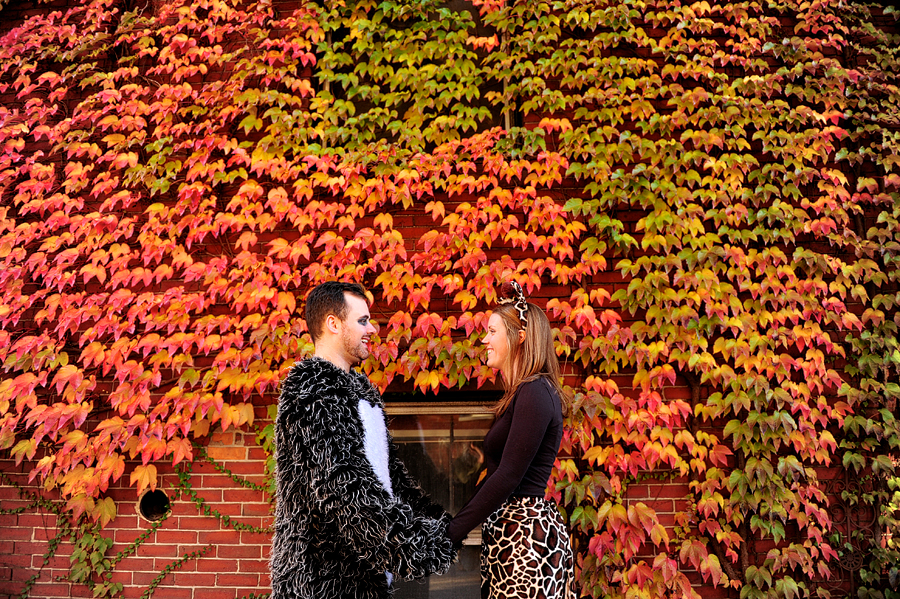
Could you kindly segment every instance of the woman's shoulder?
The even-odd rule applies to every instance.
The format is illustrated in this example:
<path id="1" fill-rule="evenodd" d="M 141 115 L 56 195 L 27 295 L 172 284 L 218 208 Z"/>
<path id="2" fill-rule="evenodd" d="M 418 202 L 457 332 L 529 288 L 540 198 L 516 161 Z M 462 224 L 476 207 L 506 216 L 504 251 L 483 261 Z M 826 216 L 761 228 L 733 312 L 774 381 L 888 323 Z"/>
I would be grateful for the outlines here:
<path id="1" fill-rule="evenodd" d="M 523 400 L 529 403 L 549 404 L 555 407 L 559 405 L 560 399 L 556 391 L 546 377 L 538 376 L 533 379 L 522 382 L 516 392 L 517 401 Z"/>
<path id="2" fill-rule="evenodd" d="M 552 396 L 557 394 L 547 378 L 539 375 L 529 380 L 523 381 L 520 385 L 518 391 L 520 393 L 531 394 L 548 395 Z"/>

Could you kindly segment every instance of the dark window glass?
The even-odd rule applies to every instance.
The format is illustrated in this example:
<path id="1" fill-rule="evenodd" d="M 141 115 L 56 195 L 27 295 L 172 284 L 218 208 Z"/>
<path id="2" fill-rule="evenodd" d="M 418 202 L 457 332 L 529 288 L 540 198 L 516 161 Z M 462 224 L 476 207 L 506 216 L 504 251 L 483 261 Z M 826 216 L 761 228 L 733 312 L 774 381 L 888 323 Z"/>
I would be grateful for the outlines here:
<path id="1" fill-rule="evenodd" d="M 472 495 L 483 467 L 482 441 L 494 417 L 480 404 L 406 404 L 388 403 L 386 407 L 393 438 L 398 448 L 400 457 L 413 477 L 433 499 L 452 514 L 456 513 Z M 421 581 L 397 581 L 395 599 L 476 599 L 480 597 L 480 529 L 475 529 L 466 540 L 458 561 L 446 575 L 430 577 Z"/>

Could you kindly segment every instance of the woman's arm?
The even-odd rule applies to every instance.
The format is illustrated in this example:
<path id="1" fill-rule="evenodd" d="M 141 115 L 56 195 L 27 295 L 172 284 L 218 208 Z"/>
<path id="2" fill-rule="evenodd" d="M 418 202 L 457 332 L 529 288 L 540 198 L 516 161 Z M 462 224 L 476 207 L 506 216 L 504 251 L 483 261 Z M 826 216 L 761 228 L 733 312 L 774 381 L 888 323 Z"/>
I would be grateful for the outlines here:
<path id="1" fill-rule="evenodd" d="M 468 533 L 504 503 L 519 485 L 532 462 L 542 442 L 545 433 L 555 415 L 554 403 L 545 385 L 538 381 L 521 385 L 513 404 L 508 409 L 514 410 L 509 432 L 498 467 L 482 484 L 475 494 L 450 523 L 448 531 L 454 546 L 459 546 Z"/>

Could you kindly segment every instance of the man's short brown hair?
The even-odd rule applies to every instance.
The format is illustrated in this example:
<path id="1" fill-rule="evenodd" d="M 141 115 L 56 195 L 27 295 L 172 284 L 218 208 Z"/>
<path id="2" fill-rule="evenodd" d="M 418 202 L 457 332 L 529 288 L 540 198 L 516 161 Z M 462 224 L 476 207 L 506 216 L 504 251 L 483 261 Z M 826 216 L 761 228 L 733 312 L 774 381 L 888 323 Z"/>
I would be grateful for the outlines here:
<path id="1" fill-rule="evenodd" d="M 317 341 L 322 335 L 325 319 L 332 314 L 343 321 L 346 317 L 349 309 L 344 294 L 349 293 L 357 296 L 367 301 L 365 288 L 360 284 L 335 281 L 329 281 L 316 286 L 307 297 L 304 315 L 308 329 L 312 337 L 313 342 Z"/>

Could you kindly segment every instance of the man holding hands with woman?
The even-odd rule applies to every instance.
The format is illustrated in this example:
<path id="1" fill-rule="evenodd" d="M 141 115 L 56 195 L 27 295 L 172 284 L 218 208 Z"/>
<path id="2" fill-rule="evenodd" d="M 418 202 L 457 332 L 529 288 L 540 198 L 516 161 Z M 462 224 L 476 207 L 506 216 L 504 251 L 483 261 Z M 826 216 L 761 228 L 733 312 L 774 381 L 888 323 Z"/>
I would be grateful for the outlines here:
<path id="1" fill-rule="evenodd" d="M 310 291 L 304 314 L 316 349 L 314 355 L 295 364 L 283 382 L 275 431 L 277 496 L 271 566 L 273 599 L 390 598 L 394 575 L 408 580 L 447 571 L 469 531 L 482 524 L 482 597 L 496 599 L 574 599 L 573 556 L 568 533 L 555 504 L 545 499 L 546 486 L 559 449 L 567 404 L 549 322 L 543 311 L 527 301 L 518 283 L 504 282 L 499 291 L 499 304 L 490 316 L 484 339 L 486 364 L 500 372 L 505 392 L 493 410 L 496 418 L 483 443 L 487 473 L 471 499 L 453 518 L 428 498 L 399 461 L 386 424 L 380 393 L 354 366 L 368 357 L 371 335 L 375 333 L 364 288 L 356 283 L 327 282 Z"/>

